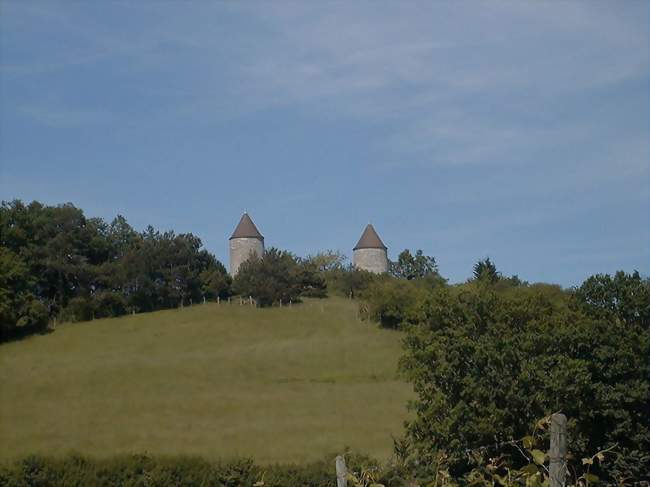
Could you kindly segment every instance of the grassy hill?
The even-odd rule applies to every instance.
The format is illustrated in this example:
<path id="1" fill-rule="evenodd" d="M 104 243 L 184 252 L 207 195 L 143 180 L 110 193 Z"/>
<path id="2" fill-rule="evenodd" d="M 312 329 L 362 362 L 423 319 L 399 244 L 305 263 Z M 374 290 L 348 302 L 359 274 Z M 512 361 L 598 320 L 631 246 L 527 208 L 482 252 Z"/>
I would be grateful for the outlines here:
<path id="1" fill-rule="evenodd" d="M 197 455 L 212 459 L 251 455 L 259 462 L 301 462 L 315 459 L 348 446 L 379 458 L 389 457 L 392 445 L 391 434 L 401 434 L 411 388 L 396 377 L 396 366 L 400 351 L 400 334 L 357 320 L 355 303 L 333 297 L 327 300 L 311 300 L 294 308 L 258 309 L 245 306 L 210 303 L 189 308 L 59 326 L 55 333 L 0 345 L 0 461 L 29 453 L 63 454 L 72 450 L 96 456 L 138 452 Z"/>

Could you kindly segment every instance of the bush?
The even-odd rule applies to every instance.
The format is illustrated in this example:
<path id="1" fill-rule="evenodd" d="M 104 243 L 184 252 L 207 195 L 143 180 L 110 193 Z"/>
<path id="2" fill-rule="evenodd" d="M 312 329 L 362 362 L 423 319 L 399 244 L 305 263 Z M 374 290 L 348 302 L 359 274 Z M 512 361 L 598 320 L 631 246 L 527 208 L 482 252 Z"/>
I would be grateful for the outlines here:
<path id="1" fill-rule="evenodd" d="M 650 337 L 647 330 L 635 323 L 597 318 L 574 306 L 570 295 L 553 286 L 533 286 L 496 292 L 491 285 L 478 282 L 454 288 L 439 288 L 420 304 L 419 314 L 406 339 L 406 353 L 401 362 L 402 370 L 414 385 L 417 397 L 413 404 L 415 419 L 408 424 L 408 436 L 422 459 L 433 458 L 441 448 L 450 454 L 452 470 L 457 474 L 470 468 L 465 450 L 482 445 L 524 436 L 539 417 L 562 410 L 570 419 L 570 449 L 578 455 L 588 456 L 589 452 L 618 443 L 621 448 L 610 475 L 635 478 L 650 470 L 650 412 L 647 407 L 650 394 Z"/>
<path id="2" fill-rule="evenodd" d="M 96 303 L 89 297 L 76 297 L 71 299 L 70 299 L 66 307 L 61 312 L 59 316 L 62 321 L 85 321 L 94 319 L 95 315 Z"/>
<path id="3" fill-rule="evenodd" d="M 243 459 L 226 462 L 210 462 L 196 457 L 150 457 L 145 455 L 121 456 L 105 459 L 92 459 L 77 455 L 72 455 L 62 458 L 31 456 L 20 460 L 9 466 L 0 466 L 0 485 L 9 487 L 30 485 L 47 486 L 113 486 L 117 485 L 132 486 L 209 486 L 228 487 L 257 485 L 266 487 L 303 486 L 324 487 L 335 483 L 334 456 L 305 465 L 279 465 L 263 466 L 255 465 L 252 460 Z M 378 465 L 365 456 L 348 455 L 347 460 L 350 468 L 361 468 Z"/>
<path id="4" fill-rule="evenodd" d="M 334 294 L 345 297 L 361 297 L 373 282 L 381 278 L 379 275 L 363 270 L 356 269 L 351 266 L 347 268 L 338 268 L 324 272 L 323 275 L 327 284 L 327 288 Z"/>
<path id="5" fill-rule="evenodd" d="M 110 317 L 114 317 L 122 315 L 126 313 L 126 308 L 127 306 L 125 298 L 119 293 L 108 291 L 104 291 L 96 294 L 94 297 L 96 303 L 95 310 L 95 318 Z"/>
<path id="6" fill-rule="evenodd" d="M 372 283 L 364 294 L 364 300 L 365 306 L 361 308 L 367 312 L 367 318 L 379 322 L 381 326 L 394 329 L 402 328 L 417 317 L 419 305 L 427 298 L 429 292 L 414 281 L 402 281 L 386 277 L 380 280 L 376 280 Z"/>
<path id="7" fill-rule="evenodd" d="M 252 256 L 241 265 L 233 282 L 233 290 L 236 294 L 254 297 L 260 306 L 270 306 L 281 301 L 285 303 L 292 301 L 297 302 L 301 296 L 326 297 L 326 284 L 324 280 L 310 263 L 301 262 L 290 253 L 272 247 L 260 259 Z"/>

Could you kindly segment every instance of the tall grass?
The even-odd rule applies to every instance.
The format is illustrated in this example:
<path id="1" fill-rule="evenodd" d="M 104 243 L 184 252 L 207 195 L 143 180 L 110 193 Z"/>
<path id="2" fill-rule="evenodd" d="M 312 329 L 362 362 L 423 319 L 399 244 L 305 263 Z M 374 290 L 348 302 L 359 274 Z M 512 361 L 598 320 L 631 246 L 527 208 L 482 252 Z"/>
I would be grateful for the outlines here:
<path id="1" fill-rule="evenodd" d="M 399 434 L 406 414 L 406 402 L 411 396 L 410 387 L 395 375 L 401 335 L 358 320 L 354 302 L 334 298 L 326 300 L 307 300 L 304 304 L 282 309 L 257 309 L 245 306 L 207 303 L 183 309 L 59 326 L 53 334 L 0 345 L 0 459 L 7 460 L 32 453 L 59 455 L 74 451 L 95 456 L 135 453 L 199 455 L 209 459 L 251 456 L 260 463 L 312 461 L 348 446 L 378 458 L 387 458 L 392 448 L 391 434 Z"/>

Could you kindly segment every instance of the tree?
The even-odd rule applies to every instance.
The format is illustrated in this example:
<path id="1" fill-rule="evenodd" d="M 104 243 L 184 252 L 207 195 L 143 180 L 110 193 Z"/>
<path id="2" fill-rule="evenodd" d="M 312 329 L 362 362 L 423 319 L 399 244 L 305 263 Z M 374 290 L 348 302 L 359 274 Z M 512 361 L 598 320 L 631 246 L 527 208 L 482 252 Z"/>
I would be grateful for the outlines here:
<path id="1" fill-rule="evenodd" d="M 650 280 L 642 279 L 637 270 L 630 274 L 619 270 L 613 277 L 606 274 L 597 274 L 588 278 L 575 292 L 576 297 L 586 312 L 595 317 L 632 324 L 637 324 L 647 329 L 650 327 Z"/>
<path id="2" fill-rule="evenodd" d="M 43 330 L 47 323 L 47 308 L 31 291 L 32 283 L 27 266 L 19 256 L 7 248 L 0 247 L 0 338 L 10 338 L 21 332 L 32 330 Z"/>
<path id="3" fill-rule="evenodd" d="M 202 272 L 199 277 L 202 284 L 201 289 L 204 297 L 207 299 L 225 298 L 229 295 L 232 282 L 231 278 L 224 269 L 214 266 Z"/>
<path id="4" fill-rule="evenodd" d="M 405 344 L 407 352 L 401 361 L 401 369 L 413 384 L 418 398 L 413 402 L 415 417 L 407 426 L 408 436 L 424 464 L 439 450 L 448 451 L 456 473 L 468 469 L 466 450 L 527 435 L 538 418 L 560 410 L 570 418 L 570 450 L 577 455 L 584 456 L 603 447 L 619 444 L 619 455 L 612 470 L 612 474 L 636 478 L 650 467 L 646 452 L 650 450 L 650 412 L 647 406 L 650 395 L 650 334 L 638 324 L 591 316 L 572 304 L 570 294 L 550 286 L 513 287 L 499 292 L 491 286 L 462 285 L 454 288 L 438 288 L 420 303 L 420 313 L 409 328 Z"/>
<path id="5" fill-rule="evenodd" d="M 327 251 L 320 252 L 314 255 L 308 255 L 304 262 L 313 266 L 317 272 L 324 273 L 332 272 L 338 270 L 343 270 L 347 257 L 339 251 L 331 250 L 325 250 Z"/>
<path id="6" fill-rule="evenodd" d="M 426 278 L 427 276 L 438 275 L 438 267 L 434 257 L 424 255 L 422 250 L 418 249 L 414 256 L 407 248 L 400 253 L 396 262 L 391 262 L 390 270 L 392 275 L 400 279 L 404 279 L 409 280 Z"/>
<path id="7" fill-rule="evenodd" d="M 499 280 L 501 276 L 493 262 L 492 262 L 488 256 L 485 260 L 480 260 L 474 265 L 473 272 L 474 280 L 481 282 L 488 283 L 495 283 Z"/>
<path id="8" fill-rule="evenodd" d="M 34 201 L 28 205 L 16 200 L 0 205 L 0 238 L 3 266 L 0 270 L 0 318 L 3 328 L 29 330 L 42 327 L 45 322 L 56 319 L 82 320 L 105 316 L 115 316 L 133 310 L 146 311 L 176 306 L 228 293 L 230 281 L 222 264 L 202 247 L 201 239 L 191 234 L 160 233 L 150 226 L 142 233 L 136 232 L 121 215 L 108 224 L 100 218 L 86 218 L 82 210 L 69 203 L 57 206 L 46 206 Z"/>
<path id="9" fill-rule="evenodd" d="M 233 290 L 235 294 L 254 297 L 260 306 L 268 306 L 281 301 L 286 303 L 290 300 L 297 300 L 301 292 L 301 287 L 298 276 L 298 264 L 294 256 L 288 252 L 273 248 L 269 248 L 262 257 L 258 258 L 253 254 L 241 265 L 233 281 Z"/>
<path id="10" fill-rule="evenodd" d="M 327 284 L 325 278 L 326 273 L 322 271 L 322 265 L 319 266 L 319 263 L 308 259 L 298 259 L 297 279 L 298 279 L 301 291 L 300 292 L 301 296 L 309 297 L 322 298 L 327 297 Z"/>
<path id="11" fill-rule="evenodd" d="M 322 297 L 326 296 L 326 284 L 321 275 L 317 272 L 313 263 L 301 261 L 290 253 L 276 248 L 271 248 L 260 258 L 251 253 L 250 258 L 241 265 L 233 282 L 233 291 L 237 294 L 254 297 L 260 306 L 268 306 L 280 302 L 298 301 L 301 296 Z"/>

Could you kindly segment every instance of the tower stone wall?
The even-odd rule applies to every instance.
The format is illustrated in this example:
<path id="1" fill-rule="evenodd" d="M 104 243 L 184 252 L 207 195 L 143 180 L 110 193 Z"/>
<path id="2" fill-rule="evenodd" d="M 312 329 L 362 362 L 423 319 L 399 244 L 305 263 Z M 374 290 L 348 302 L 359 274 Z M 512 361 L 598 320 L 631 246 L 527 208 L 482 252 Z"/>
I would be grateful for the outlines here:
<path id="1" fill-rule="evenodd" d="M 384 273 L 388 271 L 388 261 L 387 248 L 382 241 L 373 226 L 369 223 L 364 230 L 357 244 L 353 249 L 353 264 L 355 268 L 375 273 Z"/>
<path id="2" fill-rule="evenodd" d="M 387 250 L 380 248 L 361 248 L 353 251 L 353 264 L 355 268 L 375 273 L 384 273 L 388 271 L 388 263 Z"/>
<path id="3" fill-rule="evenodd" d="M 258 238 L 243 237 L 241 238 L 233 238 L 229 240 L 230 260 L 230 274 L 235 277 L 242 263 L 249 259 L 254 254 L 258 259 L 264 255 L 264 241 Z"/>
<path id="4" fill-rule="evenodd" d="M 234 277 L 238 272 L 241 264 L 253 256 L 260 259 L 264 254 L 264 238 L 257 228 L 248 214 L 244 213 L 229 240 L 230 274 Z"/>

